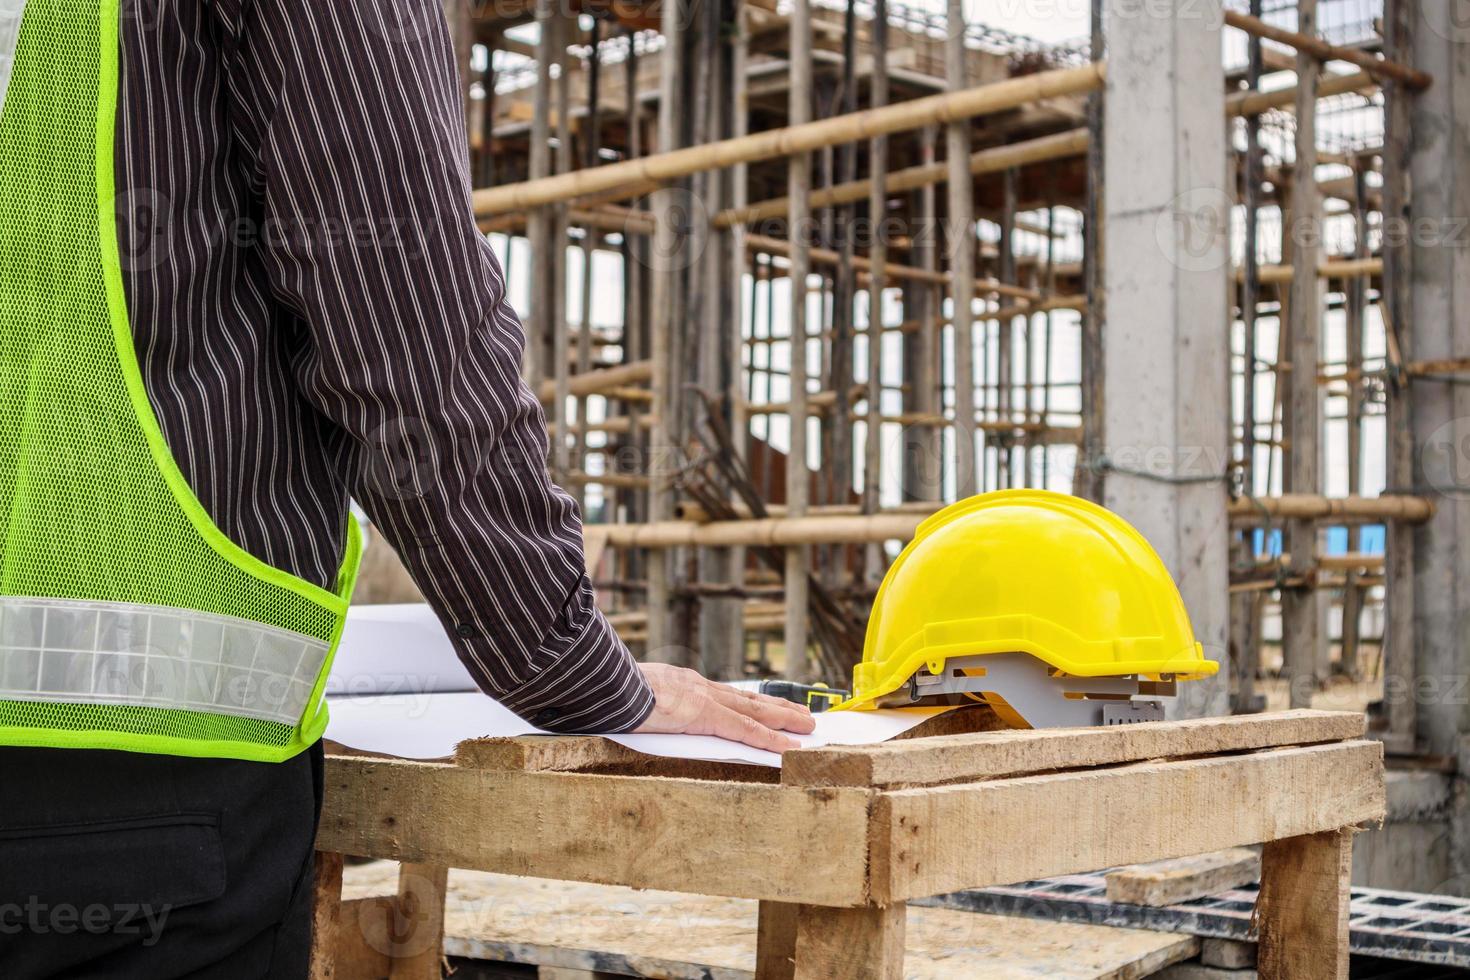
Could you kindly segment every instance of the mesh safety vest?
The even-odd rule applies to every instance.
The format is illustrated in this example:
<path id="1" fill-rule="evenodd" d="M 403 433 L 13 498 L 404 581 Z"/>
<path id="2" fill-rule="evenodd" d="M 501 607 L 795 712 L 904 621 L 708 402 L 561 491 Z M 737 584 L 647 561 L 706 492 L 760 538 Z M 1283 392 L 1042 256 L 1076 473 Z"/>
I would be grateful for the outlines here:
<path id="1" fill-rule="evenodd" d="M 187 485 L 165 442 L 144 390 L 125 306 L 114 199 L 114 121 L 119 79 L 119 0 L 0 0 L 0 745 L 75 747 L 272 761 L 287 759 L 318 739 L 326 725 L 324 679 L 342 627 L 361 544 L 354 521 L 336 594 L 260 562 L 217 529 Z"/>

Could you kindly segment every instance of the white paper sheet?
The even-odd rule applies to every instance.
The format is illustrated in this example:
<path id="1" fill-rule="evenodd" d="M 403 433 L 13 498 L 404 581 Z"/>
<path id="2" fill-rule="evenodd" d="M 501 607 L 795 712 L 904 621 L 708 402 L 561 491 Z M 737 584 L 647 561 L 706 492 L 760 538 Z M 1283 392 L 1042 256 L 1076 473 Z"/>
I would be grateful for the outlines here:
<path id="1" fill-rule="evenodd" d="M 357 750 L 417 759 L 433 759 L 451 756 L 457 742 L 474 738 L 546 734 L 481 693 L 426 693 L 330 699 L 330 721 L 325 737 Z M 946 708 L 861 711 L 816 714 L 816 731 L 810 735 L 791 736 L 805 747 L 839 744 L 868 744 L 892 739 Z M 728 761 L 780 767 L 780 755 L 709 736 L 635 734 L 606 736 L 631 749 L 653 755 L 699 760 Z"/>
<path id="2" fill-rule="evenodd" d="M 342 695 L 407 694 L 477 691 L 477 685 L 460 660 L 440 622 L 427 604 L 351 606 L 326 688 L 329 697 Z"/>

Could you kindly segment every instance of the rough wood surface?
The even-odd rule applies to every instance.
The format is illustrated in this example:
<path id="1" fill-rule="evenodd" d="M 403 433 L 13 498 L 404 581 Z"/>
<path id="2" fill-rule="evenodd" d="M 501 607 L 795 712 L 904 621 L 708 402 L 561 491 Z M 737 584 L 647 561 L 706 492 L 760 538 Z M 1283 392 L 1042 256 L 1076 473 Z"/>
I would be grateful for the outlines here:
<path id="1" fill-rule="evenodd" d="M 1210 757 L 929 788 L 895 790 L 877 796 L 871 845 L 871 900 L 891 901 L 1195 853 L 1204 844 L 1235 846 L 1324 831 L 1382 818 L 1385 812 L 1381 745 L 1373 741 L 1352 742 L 1264 751 L 1244 756 Z"/>
<path id="2" fill-rule="evenodd" d="M 828 980 L 835 977 L 862 977 L 874 980 L 902 980 L 904 973 L 907 905 L 899 903 L 885 907 L 870 906 L 861 908 L 841 909 L 804 905 L 798 910 L 794 977 L 798 980 Z"/>
<path id="3" fill-rule="evenodd" d="M 791 980 L 795 972 L 795 953 L 799 910 L 801 906 L 789 903 L 769 901 L 760 901 L 758 905 L 756 948 L 756 975 L 762 980 Z"/>
<path id="4" fill-rule="evenodd" d="M 455 867 L 752 898 L 776 898 L 839 906 L 866 902 L 866 855 L 860 843 L 867 837 L 868 793 L 853 789 L 796 790 L 772 785 L 667 779 L 652 790 L 647 781 L 627 777 L 539 772 L 508 773 L 402 761 L 329 757 L 318 847 L 347 854 L 434 863 Z"/>
<path id="5" fill-rule="evenodd" d="M 1348 976 L 1348 944 L 1352 830 L 1337 830 L 1267 842 L 1262 854 L 1262 881 L 1255 916 L 1259 936 L 1258 967 L 1261 980 L 1342 980 Z"/>
<path id="6" fill-rule="evenodd" d="M 448 868 L 438 864 L 404 863 L 400 868 L 397 896 L 394 908 L 389 980 L 438 980 L 442 975 L 442 948 Z"/>
<path id="7" fill-rule="evenodd" d="M 340 923 L 340 905 L 344 868 L 343 854 L 318 851 L 314 857 L 314 879 L 312 909 L 312 948 L 309 970 L 310 980 L 334 980 L 338 977 L 336 955 Z"/>
<path id="8" fill-rule="evenodd" d="M 1250 848 L 1229 848 L 1223 850 L 1163 861 L 1125 867 L 1105 875 L 1107 896 L 1110 901 L 1155 907 L 1162 907 L 1199 898 L 1257 881 L 1260 873 L 1260 856 Z"/>
<path id="9" fill-rule="evenodd" d="M 343 900 L 340 916 L 341 921 L 336 948 L 337 975 L 345 980 L 385 980 L 391 968 L 392 933 L 397 904 L 397 894 L 390 893 Z M 355 868 L 348 870 L 347 877 L 350 881 L 356 872 Z"/>
<path id="10" fill-rule="evenodd" d="M 450 955 L 672 980 L 750 980 L 756 973 L 757 902 L 714 898 L 463 871 L 450 872 L 445 951 Z M 918 907 L 910 908 L 905 976 L 914 980 L 952 980 L 959 976 L 991 980 L 1134 980 L 1197 954 L 1198 942 L 1192 937 L 1079 924 L 1055 923 Z M 348 868 L 346 893 L 352 898 L 393 893 L 396 867 L 390 861 Z M 862 971 L 844 975 L 841 980 L 866 976 Z"/>
<path id="11" fill-rule="evenodd" d="M 1332 742 L 1362 736 L 1366 725 L 1361 713 L 1300 710 L 1250 716 L 1199 719 L 1097 729 L 1006 730 L 948 737 L 943 740 L 908 739 L 863 746 L 837 746 L 789 752 L 784 756 L 782 781 L 790 785 L 825 786 L 921 786 L 1164 758 L 1198 756 L 1279 746 Z"/>
<path id="12" fill-rule="evenodd" d="M 779 771 L 770 767 L 710 761 L 667 758 L 644 754 L 607 739 L 595 736 L 523 736 L 519 737 L 467 740 L 456 747 L 455 764 L 461 767 L 507 771 L 572 772 L 772 783 L 779 782 Z"/>

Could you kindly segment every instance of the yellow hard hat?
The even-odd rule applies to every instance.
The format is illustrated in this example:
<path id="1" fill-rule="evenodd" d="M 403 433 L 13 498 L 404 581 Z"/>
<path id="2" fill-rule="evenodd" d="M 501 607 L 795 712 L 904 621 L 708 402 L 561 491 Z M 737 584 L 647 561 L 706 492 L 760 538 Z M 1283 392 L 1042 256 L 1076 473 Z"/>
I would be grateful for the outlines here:
<path id="1" fill-rule="evenodd" d="M 853 697 L 840 707 L 851 709 L 923 701 L 927 692 L 962 694 L 1000 685 L 1003 675 L 1014 684 L 1032 684 L 1033 672 L 1021 670 L 1020 661 L 1037 662 L 1035 676 L 1042 679 L 1134 677 L 1145 693 L 1161 690 L 1159 685 L 1214 675 L 1219 664 L 1204 658 L 1181 597 L 1161 559 L 1133 527 L 1113 513 L 1080 498 L 1047 491 L 1026 489 L 994 492 L 959 501 L 926 519 L 887 573 L 875 599 L 866 634 L 863 661 L 854 668 Z M 1121 689 L 1112 679 L 1058 684 L 1073 702 L 1092 696 L 1124 703 L 1141 688 Z M 1117 713 L 1104 717 L 1095 706 L 1097 721 L 1053 721 L 1058 724 L 1114 723 Z M 968 693 L 970 700 L 999 700 Z"/>

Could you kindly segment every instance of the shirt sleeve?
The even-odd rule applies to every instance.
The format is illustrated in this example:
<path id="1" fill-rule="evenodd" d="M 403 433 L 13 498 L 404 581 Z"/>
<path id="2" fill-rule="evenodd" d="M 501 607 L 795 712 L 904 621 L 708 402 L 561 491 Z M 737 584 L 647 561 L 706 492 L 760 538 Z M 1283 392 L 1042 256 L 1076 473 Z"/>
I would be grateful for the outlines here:
<path id="1" fill-rule="evenodd" d="M 259 208 L 259 255 L 283 312 L 298 321 L 299 347 L 289 353 L 298 382 L 325 424 L 342 428 L 354 446 L 345 480 L 399 555 L 450 633 L 461 658 L 484 691 L 539 727 L 562 732 L 617 732 L 636 728 L 653 708 L 653 697 L 634 660 L 597 607 L 584 564 L 580 519 L 572 498 L 551 483 L 546 468 L 548 445 L 543 409 L 520 375 L 525 332 L 506 299 L 505 277 L 473 217 L 459 75 L 439 0 L 363 3 L 344 0 L 220 0 L 217 11 L 231 39 L 230 101 L 240 156 Z"/>

